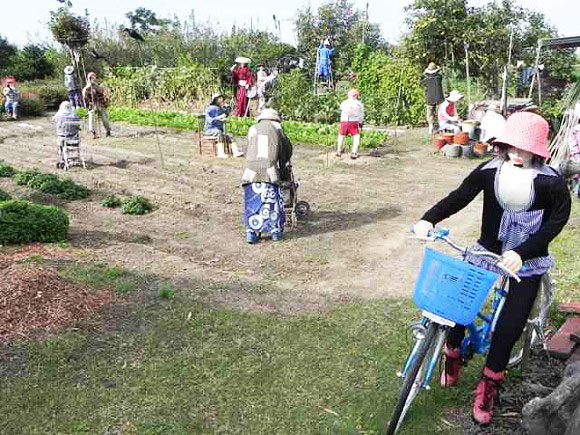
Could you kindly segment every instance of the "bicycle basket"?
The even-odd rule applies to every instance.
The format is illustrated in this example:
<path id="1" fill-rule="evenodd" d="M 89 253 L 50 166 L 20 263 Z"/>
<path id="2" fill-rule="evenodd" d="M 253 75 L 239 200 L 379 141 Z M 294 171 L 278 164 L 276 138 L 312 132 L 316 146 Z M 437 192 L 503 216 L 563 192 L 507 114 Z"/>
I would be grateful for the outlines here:
<path id="1" fill-rule="evenodd" d="M 413 302 L 422 309 L 462 325 L 470 324 L 475 318 L 494 282 L 499 278 L 497 274 L 426 247 L 425 255 L 415 289 Z"/>

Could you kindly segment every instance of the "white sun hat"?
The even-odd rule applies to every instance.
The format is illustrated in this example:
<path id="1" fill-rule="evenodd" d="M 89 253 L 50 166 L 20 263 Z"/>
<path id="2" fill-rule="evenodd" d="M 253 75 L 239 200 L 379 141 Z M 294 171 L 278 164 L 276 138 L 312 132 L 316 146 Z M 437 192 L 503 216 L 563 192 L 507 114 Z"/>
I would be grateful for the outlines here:
<path id="1" fill-rule="evenodd" d="M 64 73 L 68 75 L 72 74 L 74 71 L 74 67 L 70 65 L 69 65 L 64 68 Z"/>
<path id="2" fill-rule="evenodd" d="M 238 56 L 235 60 L 236 63 L 243 64 L 249 64 L 251 61 L 251 59 L 247 57 L 242 56 Z"/>
<path id="3" fill-rule="evenodd" d="M 456 102 L 463 98 L 463 95 L 458 91 L 454 89 L 455 90 L 452 90 L 448 97 L 446 99 L 452 102 Z"/>

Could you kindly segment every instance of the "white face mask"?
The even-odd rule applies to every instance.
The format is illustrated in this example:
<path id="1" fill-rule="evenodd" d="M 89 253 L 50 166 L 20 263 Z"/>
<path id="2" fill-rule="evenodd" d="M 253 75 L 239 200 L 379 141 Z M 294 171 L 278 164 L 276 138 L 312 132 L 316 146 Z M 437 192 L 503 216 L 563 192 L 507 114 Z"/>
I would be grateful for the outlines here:
<path id="1" fill-rule="evenodd" d="M 507 152 L 509 159 L 509 163 L 517 167 L 528 168 L 532 166 L 532 162 L 534 155 L 533 153 L 519 149 L 514 147 L 510 147 Z"/>

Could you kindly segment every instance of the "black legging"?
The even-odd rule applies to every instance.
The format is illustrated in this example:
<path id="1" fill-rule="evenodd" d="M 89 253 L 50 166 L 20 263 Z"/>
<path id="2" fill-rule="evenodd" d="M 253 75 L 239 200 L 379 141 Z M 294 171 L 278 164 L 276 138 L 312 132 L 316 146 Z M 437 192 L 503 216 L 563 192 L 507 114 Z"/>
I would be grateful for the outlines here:
<path id="1" fill-rule="evenodd" d="M 510 278 L 509 289 L 505 304 L 496 325 L 492 338 L 490 349 L 487 357 L 486 366 L 494 372 L 500 372 L 504 370 L 508 363 L 511 351 L 516 342 L 520 337 L 526 324 L 527 320 L 532 308 L 538 291 L 541 279 L 541 275 L 534 275 L 534 276 L 522 278 L 520 284 Z M 447 341 L 448 347 L 453 348 L 459 347 L 464 337 L 465 331 L 465 326 L 461 325 L 457 325 L 450 330 Z"/>

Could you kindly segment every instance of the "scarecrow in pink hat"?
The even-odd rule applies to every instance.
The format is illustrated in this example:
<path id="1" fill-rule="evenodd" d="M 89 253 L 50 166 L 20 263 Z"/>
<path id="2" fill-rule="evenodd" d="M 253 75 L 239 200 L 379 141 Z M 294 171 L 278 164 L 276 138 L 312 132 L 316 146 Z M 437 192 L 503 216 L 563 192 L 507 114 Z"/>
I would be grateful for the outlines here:
<path id="1" fill-rule="evenodd" d="M 83 98 L 88 109 L 88 130 L 93 133 L 93 139 L 98 137 L 96 129 L 99 118 L 101 120 L 106 131 L 106 136 L 111 136 L 111 130 L 107 110 L 108 104 L 108 100 L 105 94 L 104 88 L 96 83 L 96 74 L 90 71 L 87 75 L 87 84 L 83 90 Z"/>
<path id="2" fill-rule="evenodd" d="M 348 93 L 348 98 L 340 104 L 341 114 L 338 138 L 337 150 L 336 154 L 339 158 L 342 154 L 342 147 L 345 139 L 348 135 L 352 136 L 353 140 L 351 159 L 358 159 L 358 149 L 360 142 L 360 128 L 364 120 L 364 105 L 359 101 L 360 93 L 357 89 L 351 89 Z"/>
<path id="3" fill-rule="evenodd" d="M 15 79 L 11 76 L 6 79 L 5 83 L 5 87 L 3 89 L 3 93 L 5 100 L 5 108 L 6 114 L 14 119 L 17 119 L 18 115 L 19 95 L 20 97 L 19 91 L 15 84 Z"/>
<path id="4" fill-rule="evenodd" d="M 544 163 L 551 156 L 547 147 L 549 125 L 540 115 L 527 112 L 518 112 L 509 117 L 503 130 L 493 143 L 501 150 L 496 158 L 481 164 L 467 176 L 459 187 L 425 213 L 421 220 L 413 226 L 417 237 L 425 238 L 434 225 L 461 210 L 483 191 L 483 208 L 480 238 L 473 249 L 484 249 L 502 255 L 501 264 L 520 276 L 521 282 L 510 279 L 506 302 L 496 325 L 482 376 L 477 386 L 472 410 L 474 419 L 481 424 L 490 424 L 493 414 L 494 397 L 505 377 L 505 372 L 512 348 L 521 335 L 536 298 L 542 275 L 555 265 L 548 251 L 549 244 L 561 231 L 569 218 L 571 206 L 570 197 L 564 177 Z M 465 326 L 457 325 L 450 330 L 444 351 L 446 363 L 440 384 L 445 388 L 455 386 L 459 380 L 462 364 L 459 351 L 465 332 Z M 467 261 L 501 274 L 501 269 L 485 262 L 482 258 L 468 255 Z"/>

